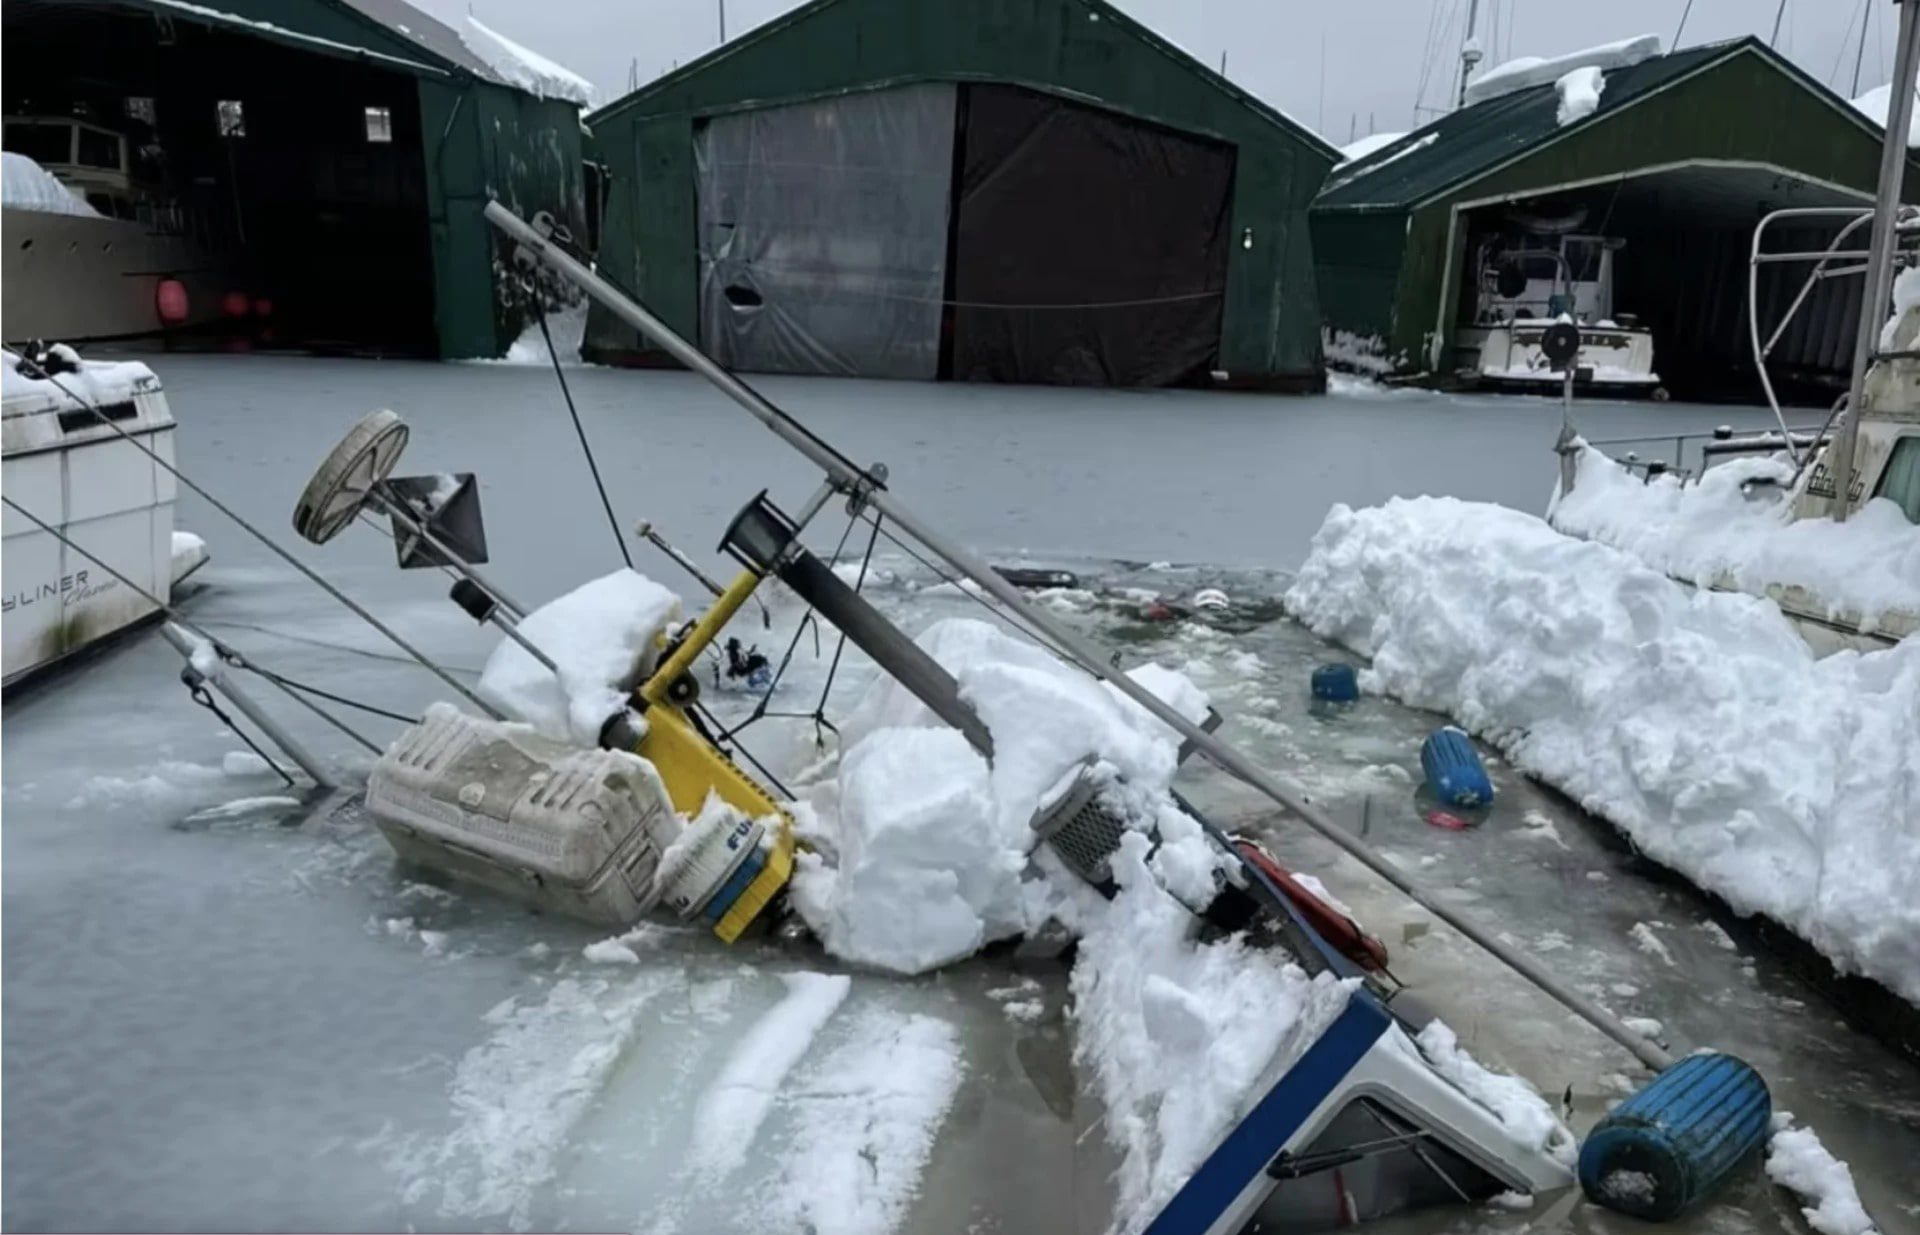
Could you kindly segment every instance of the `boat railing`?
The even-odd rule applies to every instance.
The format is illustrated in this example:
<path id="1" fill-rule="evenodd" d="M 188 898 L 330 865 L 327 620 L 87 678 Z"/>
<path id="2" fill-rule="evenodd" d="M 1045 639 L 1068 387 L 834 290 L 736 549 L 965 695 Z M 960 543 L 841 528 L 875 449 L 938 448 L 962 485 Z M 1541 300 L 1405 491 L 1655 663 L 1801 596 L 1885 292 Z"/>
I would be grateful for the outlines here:
<path id="1" fill-rule="evenodd" d="M 1585 438 L 1586 444 L 1602 450 L 1631 473 L 1649 481 L 1660 475 L 1672 475 L 1683 484 L 1696 480 L 1714 459 L 1740 455 L 1788 453 L 1793 458 L 1809 455 L 1829 440 L 1832 418 L 1820 425 L 1788 426 L 1784 433 L 1773 429 L 1741 434 L 1724 424 L 1707 431 L 1650 434 L 1599 439 Z M 1618 453 L 1609 448 L 1672 443 L 1672 458 L 1643 457 L 1635 450 Z M 1691 448 L 1698 461 L 1695 467 L 1686 466 L 1686 456 Z"/>
<path id="2" fill-rule="evenodd" d="M 1874 218 L 1870 207 L 1785 207 L 1764 215 L 1756 226 L 1751 240 L 1747 304 L 1749 335 L 1758 377 L 1769 406 L 1780 426 L 1782 442 L 1799 474 L 1812 458 L 1812 450 L 1803 451 L 1793 432 L 1788 427 L 1768 370 L 1768 358 L 1815 289 L 1826 280 L 1866 274 L 1872 254 L 1867 247 L 1841 247 Z M 1764 265 L 1809 264 L 1813 266 L 1772 331 L 1762 338 L 1759 274 Z M 1768 251 L 1763 246 L 1769 228 L 1783 221 L 1808 221 L 1820 219 L 1845 221 L 1824 249 Z M 1920 211 L 1904 206 L 1896 221 L 1897 236 L 1910 247 L 1920 238 Z M 1845 399 L 1831 411 L 1814 444 L 1822 444 Z"/>

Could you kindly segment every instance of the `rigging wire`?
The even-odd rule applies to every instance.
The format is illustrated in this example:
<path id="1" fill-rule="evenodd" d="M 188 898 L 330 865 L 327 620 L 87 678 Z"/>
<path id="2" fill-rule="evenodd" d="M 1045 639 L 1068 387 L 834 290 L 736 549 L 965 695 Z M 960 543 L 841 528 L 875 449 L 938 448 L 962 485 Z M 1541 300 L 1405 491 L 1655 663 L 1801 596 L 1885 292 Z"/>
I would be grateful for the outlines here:
<path id="1" fill-rule="evenodd" d="M 1681 38 L 1693 7 L 1693 0 L 1686 0 L 1685 4 L 1672 41 L 1669 45 L 1669 51 L 1674 51 L 1679 49 Z"/>
<path id="2" fill-rule="evenodd" d="M 249 522 L 103 413 L 98 406 L 74 392 L 35 358 L 23 358 L 22 362 L 92 415 L 98 421 L 155 463 L 344 606 L 407 653 L 422 667 L 435 674 L 491 717 L 500 720 L 501 714 L 446 672 L 368 610 Z"/>
<path id="3" fill-rule="evenodd" d="M 534 307 L 540 330 L 577 436 L 617 545 L 626 567 L 631 571 L 633 564 L 631 554 L 613 509 L 594 454 L 587 437 L 559 357 L 555 350 L 545 314 L 536 297 Z"/>
<path id="4" fill-rule="evenodd" d="M 219 706 L 205 682 L 204 676 L 189 665 L 183 677 L 193 702 L 206 709 L 247 746 L 290 788 L 296 787 L 296 780 L 287 772 L 241 727 Z"/>
<path id="5" fill-rule="evenodd" d="M 168 600 L 161 599 L 105 561 L 38 517 L 1 492 L 0 502 L 54 537 L 66 546 L 109 573 L 118 581 L 150 603 L 182 627 L 211 646 L 224 662 L 243 669 L 254 669 L 241 654 L 208 633 L 202 626 L 188 618 Z M 380 749 L 341 720 L 308 699 L 287 691 L 290 696 L 355 741 L 377 754 Z"/>

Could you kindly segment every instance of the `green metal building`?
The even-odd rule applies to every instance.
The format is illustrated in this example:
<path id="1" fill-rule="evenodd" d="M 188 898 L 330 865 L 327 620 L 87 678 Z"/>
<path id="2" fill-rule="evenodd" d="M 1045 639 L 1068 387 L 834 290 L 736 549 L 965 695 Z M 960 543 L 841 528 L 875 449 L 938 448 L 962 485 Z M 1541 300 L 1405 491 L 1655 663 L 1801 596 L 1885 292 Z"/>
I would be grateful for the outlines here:
<path id="1" fill-rule="evenodd" d="M 590 115 L 594 149 L 608 176 L 598 267 L 677 329 L 733 365 L 751 370 L 1090 384 L 1191 383 L 1316 388 L 1324 381 L 1306 211 L 1338 152 L 1101 0 L 815 0 Z M 602 360 L 648 364 L 661 358 L 630 330 L 598 311 L 589 319 L 588 354 Z"/>
<path id="2" fill-rule="evenodd" d="M 585 219 L 580 101 L 535 94 L 456 31 L 401 0 L 9 0 L 4 9 L 8 140 L 19 116 L 85 116 L 164 152 L 154 168 L 223 261 L 222 281 L 272 306 L 274 343 L 359 353 L 468 357 L 499 356 L 524 327 L 527 308 L 504 274 L 503 251 L 480 212 L 493 196 L 525 214 L 546 210 L 581 233 Z"/>
<path id="3" fill-rule="evenodd" d="M 1870 206 L 1881 143 L 1881 128 L 1757 39 L 1747 38 L 1653 57 L 1606 73 L 1597 110 L 1563 125 L 1553 82 L 1504 94 L 1458 110 L 1332 173 L 1311 211 L 1311 227 L 1330 359 L 1379 372 L 1447 379 L 1462 361 L 1480 274 L 1471 263 L 1481 241 L 1521 217 L 1579 219 L 1579 229 L 1625 240 L 1615 267 L 1615 304 L 1653 329 L 1658 370 L 1677 396 L 1750 397 L 1754 389 L 1746 322 L 1747 270 L 1753 227 L 1766 211 L 1791 206 Z M 1818 385 L 1845 377 L 1857 318 L 1858 281 L 1827 282 L 1774 353 L 1774 362 Z M 1779 311 L 1807 271 L 1772 269 L 1762 279 L 1763 314 Z M 1776 251 L 1793 237 L 1819 248 L 1834 229 L 1823 219 L 1768 243 Z"/>

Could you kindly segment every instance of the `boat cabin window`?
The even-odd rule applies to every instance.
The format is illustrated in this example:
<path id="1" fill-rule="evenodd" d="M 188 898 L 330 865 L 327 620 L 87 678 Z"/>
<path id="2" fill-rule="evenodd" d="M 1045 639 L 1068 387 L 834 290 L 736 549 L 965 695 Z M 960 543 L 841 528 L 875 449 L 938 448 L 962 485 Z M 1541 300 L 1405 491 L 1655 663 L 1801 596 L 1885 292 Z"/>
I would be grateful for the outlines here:
<path id="1" fill-rule="evenodd" d="M 73 162 L 73 144 L 74 126 L 62 123 L 10 122 L 4 125 L 4 149 L 24 155 L 45 167 L 52 164 L 67 165 Z"/>
<path id="2" fill-rule="evenodd" d="M 77 156 L 74 161 L 82 166 L 119 171 L 123 170 L 123 142 L 117 135 L 85 126 L 77 126 Z"/>
<path id="3" fill-rule="evenodd" d="M 216 103 L 216 117 L 218 134 L 222 137 L 244 137 L 246 133 L 243 102 L 239 100 L 221 100 Z"/>
<path id="4" fill-rule="evenodd" d="M 132 96 L 125 99 L 125 108 L 127 116 L 151 126 L 157 123 L 154 98 L 146 96 Z"/>
<path id="5" fill-rule="evenodd" d="M 1263 1235 L 1304 1235 L 1351 1226 L 1394 1213 L 1441 1204 L 1469 1204 L 1503 1189 L 1498 1180 L 1376 1099 L 1359 1097 L 1336 1115 L 1308 1147 L 1272 1162 L 1267 1173 L 1279 1183 L 1262 1204 L 1248 1230 Z"/>
<path id="6" fill-rule="evenodd" d="M 366 138 L 369 143 L 390 143 L 393 139 L 391 109 L 383 106 L 369 106 L 364 109 Z"/>
<path id="7" fill-rule="evenodd" d="M 1887 498 L 1900 506 L 1910 521 L 1920 525 L 1920 436 L 1907 436 L 1896 440 L 1892 454 L 1877 486 L 1875 496 Z"/>

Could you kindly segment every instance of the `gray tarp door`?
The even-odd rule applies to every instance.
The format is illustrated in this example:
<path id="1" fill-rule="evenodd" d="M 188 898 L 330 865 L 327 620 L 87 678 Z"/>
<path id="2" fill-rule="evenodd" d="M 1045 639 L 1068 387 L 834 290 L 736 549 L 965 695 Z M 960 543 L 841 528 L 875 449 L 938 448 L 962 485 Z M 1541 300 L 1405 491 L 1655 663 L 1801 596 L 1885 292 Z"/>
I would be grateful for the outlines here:
<path id="1" fill-rule="evenodd" d="M 704 349 L 729 367 L 757 371 L 928 379 L 937 375 L 945 278 L 956 92 L 952 84 L 928 84 L 867 92 L 704 119 L 695 124 L 701 332 Z"/>

